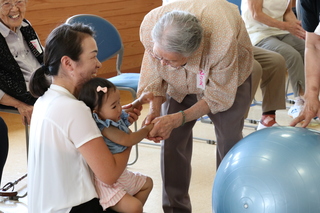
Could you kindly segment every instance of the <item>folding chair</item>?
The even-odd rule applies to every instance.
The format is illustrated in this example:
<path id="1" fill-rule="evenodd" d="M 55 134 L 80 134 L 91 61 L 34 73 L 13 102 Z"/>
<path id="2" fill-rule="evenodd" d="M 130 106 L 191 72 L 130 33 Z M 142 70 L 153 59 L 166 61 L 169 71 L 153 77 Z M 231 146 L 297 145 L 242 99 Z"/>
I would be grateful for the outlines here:
<path id="1" fill-rule="evenodd" d="M 121 73 L 121 68 L 124 49 L 121 37 L 117 29 L 110 22 L 103 18 L 95 15 L 89 14 L 79 14 L 71 17 L 67 19 L 66 23 L 83 23 L 92 26 L 95 32 L 95 38 L 98 48 L 98 53 L 97 58 L 102 62 L 114 57 L 117 56 L 116 64 L 117 76 L 108 79 L 120 90 L 129 91 L 131 94 L 134 101 L 137 97 L 137 90 L 140 74 L 138 73 Z M 138 157 L 138 145 L 135 145 L 136 149 L 136 156 L 134 160 L 127 165 L 132 165 L 137 161 Z M 134 128 L 137 132 L 137 122 L 134 122 Z"/>

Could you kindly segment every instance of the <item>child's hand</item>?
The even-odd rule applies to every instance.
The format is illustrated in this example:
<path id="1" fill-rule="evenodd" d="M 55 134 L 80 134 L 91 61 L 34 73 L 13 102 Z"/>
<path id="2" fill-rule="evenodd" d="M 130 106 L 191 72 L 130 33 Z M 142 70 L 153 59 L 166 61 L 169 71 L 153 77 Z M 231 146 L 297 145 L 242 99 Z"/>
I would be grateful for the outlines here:
<path id="1" fill-rule="evenodd" d="M 146 129 L 150 132 L 151 131 L 154 125 L 152 122 L 151 124 L 149 124 L 142 127 Z"/>
<path id="2" fill-rule="evenodd" d="M 154 141 L 156 143 L 160 143 L 163 138 L 161 137 L 150 137 L 149 133 L 147 137 L 146 138 L 146 139 Z M 143 128 L 148 129 L 149 132 L 153 129 L 154 125 L 154 123 L 153 123 L 143 126 Z"/>

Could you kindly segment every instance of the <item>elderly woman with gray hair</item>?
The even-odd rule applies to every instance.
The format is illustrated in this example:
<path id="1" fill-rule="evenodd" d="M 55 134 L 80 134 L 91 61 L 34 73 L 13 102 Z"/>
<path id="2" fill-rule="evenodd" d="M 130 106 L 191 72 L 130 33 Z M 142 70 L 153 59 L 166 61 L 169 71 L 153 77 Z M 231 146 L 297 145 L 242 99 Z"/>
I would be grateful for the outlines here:
<path id="1" fill-rule="evenodd" d="M 197 119 L 207 114 L 214 124 L 217 141 L 217 168 L 226 154 L 242 137 L 243 121 L 251 101 L 251 76 L 253 59 L 252 46 L 243 22 L 236 6 L 231 4 L 224 0 L 185 0 L 167 4 L 153 10 L 146 15 L 141 25 L 140 32 L 140 38 L 145 48 L 145 53 L 143 59 L 138 94 L 145 92 L 153 92 L 155 98 L 151 101 L 149 112 L 144 122 L 145 124 L 154 123 L 154 127 L 148 138 L 157 141 L 163 139 L 161 157 L 163 185 L 163 206 L 164 212 L 191 212 L 191 206 L 188 192 L 191 176 L 192 130 Z"/>
<path id="2" fill-rule="evenodd" d="M 25 125 L 29 124 L 34 104 L 36 100 L 29 92 L 28 87 L 31 74 L 40 66 L 43 61 L 43 48 L 35 31 L 28 20 L 25 19 L 25 16 L 27 8 L 27 0 L 12 1 L 4 0 L 0 0 L 0 84 L 0 108 L 16 108 L 20 113 L 22 121 Z M 4 120 L 1 118 L 0 145 L 0 183 L 1 181 L 2 173 L 8 154 L 8 149 L 9 145 L 7 127 Z"/>

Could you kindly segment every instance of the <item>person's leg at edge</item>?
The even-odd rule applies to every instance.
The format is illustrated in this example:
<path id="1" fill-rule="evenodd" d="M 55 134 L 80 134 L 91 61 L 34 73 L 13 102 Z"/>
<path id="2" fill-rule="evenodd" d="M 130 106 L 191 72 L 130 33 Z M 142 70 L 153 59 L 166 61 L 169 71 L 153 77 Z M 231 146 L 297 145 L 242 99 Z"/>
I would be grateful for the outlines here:
<path id="1" fill-rule="evenodd" d="M 305 45 L 305 41 L 291 34 L 287 34 L 287 35 L 282 37 L 282 42 L 283 42 L 291 46 L 300 54 L 302 61 L 302 63 L 301 60 L 298 60 L 299 64 L 302 64 L 304 67 L 304 61 Z M 295 96 L 295 102 L 293 106 L 291 106 L 288 112 L 289 116 L 293 117 L 293 118 L 297 117 L 302 109 L 304 104 L 304 100 L 303 98 L 305 90 L 305 80 L 304 78 L 302 82 L 299 81 L 297 87 L 298 87 L 299 95 L 300 96 Z M 293 60 L 297 60 L 298 57 L 297 57 Z M 287 52 L 287 54 L 290 54 L 290 52 Z"/>
<path id="2" fill-rule="evenodd" d="M 3 171 L 4 166 L 7 159 L 9 145 L 8 138 L 8 129 L 6 124 L 2 118 L 0 116 L 0 187 L 2 187 L 1 183 Z"/>
<path id="3" fill-rule="evenodd" d="M 273 51 L 274 51 L 282 55 L 285 59 L 288 70 L 290 81 L 294 94 L 295 98 L 300 96 L 304 94 L 303 93 L 305 88 L 304 63 L 304 58 L 302 58 L 301 51 L 297 51 L 292 45 L 288 44 L 287 45 L 288 41 L 284 42 L 281 39 L 286 35 L 281 35 L 283 36 L 276 36 L 278 37 L 272 36 L 267 38 L 263 40 L 256 45 L 257 46 Z M 299 90 L 301 89 L 302 91 Z"/>
<path id="4" fill-rule="evenodd" d="M 161 149 L 161 168 L 163 184 L 163 209 L 165 213 L 192 213 L 191 204 L 189 194 L 188 194 L 191 176 L 191 169 L 192 143 L 193 142 L 192 129 L 196 121 L 196 120 L 185 123 L 184 125 L 173 130 L 170 136 L 167 140 L 164 140 Z M 162 115 L 169 114 L 184 110 L 196 103 L 196 95 L 187 95 L 183 101 L 180 104 L 170 97 L 167 97 L 167 101 L 162 106 Z"/>
<path id="5" fill-rule="evenodd" d="M 216 148 L 217 150 L 217 156 L 216 163 L 218 168 L 222 160 L 229 150 L 239 141 L 243 138 L 242 132 L 244 124 L 244 117 L 247 111 L 250 106 L 251 100 L 251 76 L 250 75 L 246 81 L 243 84 L 239 86 L 237 91 L 234 103 L 231 108 L 226 111 L 215 114 L 208 114 L 208 115 L 214 124 L 216 134 L 217 142 Z"/>
<path id="6" fill-rule="evenodd" d="M 254 57 L 257 62 L 261 65 L 262 71 L 261 81 L 260 86 L 262 94 L 262 117 L 258 126 L 258 130 L 264 128 L 276 125 L 278 125 L 276 121 L 276 110 L 282 109 L 286 109 L 285 100 L 285 89 L 286 69 L 286 65 L 285 60 L 283 56 L 273 51 L 271 51 L 257 47 L 253 48 L 254 53 Z"/>
<path id="7" fill-rule="evenodd" d="M 251 95 L 251 100 L 250 104 L 254 100 L 256 92 L 260 82 L 262 75 L 262 68 L 258 61 L 254 60 L 253 63 L 253 68 L 251 76 L 252 84 L 251 90 L 252 88 Z M 245 120 L 248 116 L 250 109 L 250 107 L 249 107 L 246 113 L 245 118 Z"/>

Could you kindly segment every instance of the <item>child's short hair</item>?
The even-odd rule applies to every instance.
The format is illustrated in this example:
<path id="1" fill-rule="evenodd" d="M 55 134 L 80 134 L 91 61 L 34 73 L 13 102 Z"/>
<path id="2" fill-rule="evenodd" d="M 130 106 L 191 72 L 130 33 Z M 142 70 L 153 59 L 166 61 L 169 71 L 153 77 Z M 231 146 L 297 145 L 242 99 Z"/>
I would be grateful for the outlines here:
<path id="1" fill-rule="evenodd" d="M 104 96 L 109 94 L 110 91 L 115 91 L 116 87 L 113 83 L 108 80 L 103 78 L 95 77 L 86 82 L 82 87 L 79 93 L 78 99 L 84 102 L 91 110 L 91 111 L 95 110 L 95 109 L 99 111 L 102 105 Z M 99 87 L 103 88 L 107 88 L 107 92 L 101 91 L 103 90 L 97 91 L 98 86 Z"/>

